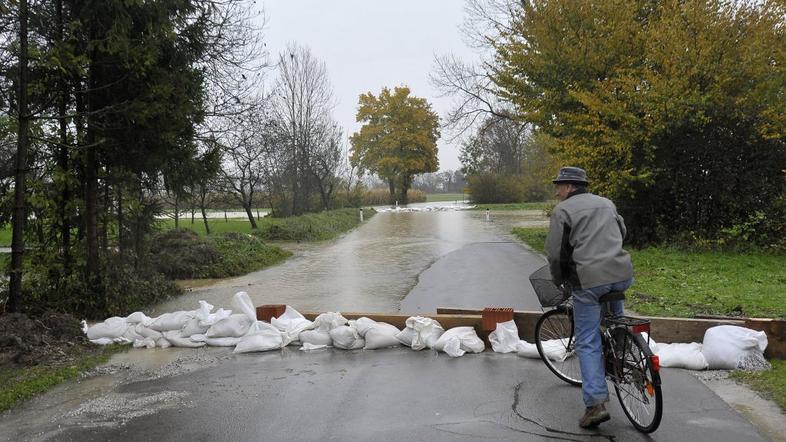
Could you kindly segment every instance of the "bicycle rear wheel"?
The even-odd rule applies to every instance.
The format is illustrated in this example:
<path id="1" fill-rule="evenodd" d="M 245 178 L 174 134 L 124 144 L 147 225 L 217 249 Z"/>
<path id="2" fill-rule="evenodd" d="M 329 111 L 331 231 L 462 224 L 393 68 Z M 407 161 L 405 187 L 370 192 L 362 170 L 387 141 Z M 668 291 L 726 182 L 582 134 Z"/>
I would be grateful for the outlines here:
<path id="1" fill-rule="evenodd" d="M 663 409 L 662 395 L 660 378 L 658 372 L 654 370 L 650 357 L 652 354 L 648 346 L 640 334 L 631 332 L 625 328 L 616 329 L 614 335 L 617 347 L 622 349 L 622 353 L 618 356 L 621 360 L 621 364 L 617 366 L 618 372 L 616 377 L 612 378 L 617 395 L 624 412 L 633 425 L 640 431 L 644 433 L 651 433 L 657 429 L 661 421 Z"/>
<path id="2" fill-rule="evenodd" d="M 544 313 L 537 322 L 535 332 L 535 339 L 538 352 L 541 358 L 546 365 L 557 377 L 574 386 L 582 386 L 581 372 L 578 358 L 575 351 L 576 337 L 575 339 L 572 309 L 568 308 L 558 308 Z"/>

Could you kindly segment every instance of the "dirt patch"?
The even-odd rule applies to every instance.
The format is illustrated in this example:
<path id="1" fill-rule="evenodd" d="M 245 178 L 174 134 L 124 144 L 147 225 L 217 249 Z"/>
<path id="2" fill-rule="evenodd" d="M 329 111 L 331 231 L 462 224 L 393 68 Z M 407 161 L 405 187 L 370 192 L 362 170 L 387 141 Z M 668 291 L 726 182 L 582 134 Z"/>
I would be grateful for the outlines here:
<path id="1" fill-rule="evenodd" d="M 73 359 L 74 350 L 82 351 L 92 348 L 81 329 L 79 321 L 71 315 L 49 311 L 39 317 L 31 318 L 26 315 L 17 313 L 0 315 L 0 366 L 8 364 L 15 364 L 23 366 L 44 365 L 57 365 L 68 362 Z"/>

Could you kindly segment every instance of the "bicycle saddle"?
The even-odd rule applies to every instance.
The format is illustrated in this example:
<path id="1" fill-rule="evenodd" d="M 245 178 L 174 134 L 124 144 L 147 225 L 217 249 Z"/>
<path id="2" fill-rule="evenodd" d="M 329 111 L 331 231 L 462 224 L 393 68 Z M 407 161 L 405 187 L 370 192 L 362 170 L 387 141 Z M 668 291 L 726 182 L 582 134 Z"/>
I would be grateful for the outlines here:
<path id="1" fill-rule="evenodd" d="M 613 291 L 600 296 L 598 300 L 600 304 L 603 303 L 613 301 L 620 301 L 625 299 L 625 291 Z"/>

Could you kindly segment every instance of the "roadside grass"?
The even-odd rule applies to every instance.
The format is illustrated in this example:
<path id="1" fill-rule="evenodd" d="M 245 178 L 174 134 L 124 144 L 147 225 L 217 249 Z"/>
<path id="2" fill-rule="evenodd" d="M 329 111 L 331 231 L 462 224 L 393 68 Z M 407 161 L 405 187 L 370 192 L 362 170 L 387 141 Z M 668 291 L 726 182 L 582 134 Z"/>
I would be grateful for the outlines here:
<path id="1" fill-rule="evenodd" d="M 755 317 L 786 318 L 786 256 L 766 253 L 748 253 L 689 251 L 668 247 L 649 247 L 642 249 L 629 249 L 635 269 L 635 283 L 626 302 L 635 311 L 643 315 L 660 316 L 691 317 L 698 315 L 726 315 Z M 542 253 L 547 232 L 547 228 L 515 228 L 512 233 L 535 250 Z"/>
<path id="2" fill-rule="evenodd" d="M 79 374 L 96 366 L 104 363 L 115 353 L 128 350 L 128 346 L 114 344 L 94 349 L 89 349 L 79 346 L 72 347 L 69 362 L 58 364 L 48 364 L 33 366 L 7 366 L 0 367 L 0 383 L 3 387 L 0 391 L 0 412 L 10 409 L 16 404 L 44 392 L 65 381 L 77 378 Z"/>
<path id="3" fill-rule="evenodd" d="M 748 385 L 753 389 L 762 393 L 767 397 L 771 399 L 779 405 L 782 411 L 786 412 L 786 360 L 771 359 L 772 369 L 767 371 L 759 372 L 753 372 L 735 371 L 731 373 L 731 377 Z"/>
<path id="4" fill-rule="evenodd" d="M 266 240 L 313 241 L 333 239 L 355 227 L 360 223 L 358 209 L 354 208 L 348 208 L 316 213 L 312 213 L 294 217 L 280 218 L 263 217 L 257 220 L 257 230 L 252 229 L 250 222 L 247 218 L 241 219 L 237 218 L 226 221 L 219 219 L 209 220 L 211 236 L 232 232 L 252 234 Z M 203 236 L 207 233 L 201 220 L 196 220 L 192 225 L 190 219 L 186 222 L 181 221 L 179 227 L 185 229 L 191 230 Z M 158 220 L 157 225 L 160 230 L 165 231 L 174 229 L 174 219 Z M 364 216 L 367 220 L 376 213 L 373 209 L 367 208 L 364 211 Z"/>
<path id="5" fill-rule="evenodd" d="M 436 194 L 426 194 L 426 202 L 447 202 L 468 200 L 470 196 L 460 193 L 438 193 Z"/>
<path id="6" fill-rule="evenodd" d="M 523 203 L 493 204 L 478 204 L 471 210 L 486 210 L 486 209 L 498 211 L 528 210 L 548 210 L 555 204 L 552 202 L 525 202 Z"/>
<path id="7" fill-rule="evenodd" d="M 12 242 L 12 229 L 10 223 L 1 227 L 0 228 L 0 247 L 10 247 Z"/>
<path id="8" fill-rule="evenodd" d="M 161 233 L 155 237 L 150 252 L 149 262 L 155 270 L 174 280 L 193 279 L 223 278 L 237 276 L 259 270 L 276 264 L 291 256 L 291 253 L 276 246 L 267 245 L 258 237 L 243 233 L 226 233 L 218 235 L 200 236 L 194 232 L 186 229 L 178 229 Z"/>

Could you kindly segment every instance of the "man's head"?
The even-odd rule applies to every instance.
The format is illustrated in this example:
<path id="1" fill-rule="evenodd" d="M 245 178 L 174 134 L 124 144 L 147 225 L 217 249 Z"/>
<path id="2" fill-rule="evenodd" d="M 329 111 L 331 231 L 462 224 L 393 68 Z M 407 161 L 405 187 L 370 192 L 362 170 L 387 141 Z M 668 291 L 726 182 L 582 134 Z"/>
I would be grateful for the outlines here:
<path id="1" fill-rule="evenodd" d="M 556 188 L 556 195 L 560 201 L 564 201 L 573 190 L 586 187 L 588 182 L 585 170 L 577 167 L 564 167 L 561 168 L 557 177 L 553 181 Z"/>

